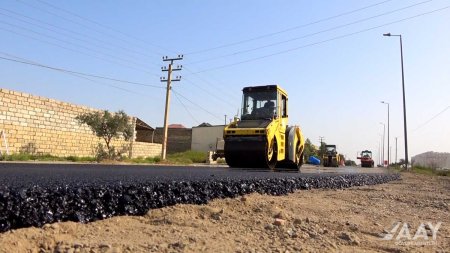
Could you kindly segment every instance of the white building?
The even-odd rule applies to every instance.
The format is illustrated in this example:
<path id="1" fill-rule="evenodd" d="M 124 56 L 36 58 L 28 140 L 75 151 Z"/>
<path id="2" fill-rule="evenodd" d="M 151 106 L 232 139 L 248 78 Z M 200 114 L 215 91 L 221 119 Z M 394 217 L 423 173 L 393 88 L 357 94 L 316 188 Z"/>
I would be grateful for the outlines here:
<path id="1" fill-rule="evenodd" d="M 225 126 L 221 125 L 214 126 L 204 123 L 196 127 L 192 127 L 192 135 L 191 150 L 204 152 L 211 151 L 216 151 L 216 145 L 218 141 L 223 139 L 223 133 Z"/>
<path id="2" fill-rule="evenodd" d="M 447 153 L 431 152 L 432 151 L 424 153 L 412 157 L 412 164 L 414 165 L 418 165 L 433 168 L 449 168 L 450 170 L 450 153 Z"/>

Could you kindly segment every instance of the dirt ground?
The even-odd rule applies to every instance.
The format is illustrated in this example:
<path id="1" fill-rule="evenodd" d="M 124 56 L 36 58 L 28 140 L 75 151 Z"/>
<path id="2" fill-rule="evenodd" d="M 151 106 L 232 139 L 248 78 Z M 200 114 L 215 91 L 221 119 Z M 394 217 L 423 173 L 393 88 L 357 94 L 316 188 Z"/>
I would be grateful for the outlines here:
<path id="1" fill-rule="evenodd" d="M 67 222 L 46 225 L 42 228 L 28 228 L 14 230 L 0 234 L 0 252 L 284 252 L 450 252 L 450 178 L 409 174 L 403 173 L 403 180 L 381 185 L 360 187 L 342 190 L 320 190 L 300 191 L 284 196 L 273 196 L 253 194 L 233 199 L 216 200 L 204 206 L 188 205 L 179 205 L 150 211 L 145 216 L 135 217 L 123 216 L 86 224 Z M 439 221 L 441 224 L 436 235 L 436 240 L 432 240 L 432 233 Z M 432 223 L 419 229 L 419 238 L 413 239 L 421 223 L 427 224 Z M 382 240 L 390 231 L 393 236 L 393 240 Z"/>

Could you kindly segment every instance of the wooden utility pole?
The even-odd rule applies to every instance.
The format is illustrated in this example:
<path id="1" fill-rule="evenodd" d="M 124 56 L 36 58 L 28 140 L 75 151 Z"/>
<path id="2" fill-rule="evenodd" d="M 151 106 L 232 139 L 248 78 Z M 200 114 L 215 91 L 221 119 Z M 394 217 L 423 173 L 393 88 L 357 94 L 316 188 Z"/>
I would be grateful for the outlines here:
<path id="1" fill-rule="evenodd" d="M 323 136 L 319 136 L 320 146 L 322 146 L 323 141 L 324 137 Z"/>
<path id="2" fill-rule="evenodd" d="M 178 71 L 182 69 L 182 66 L 178 66 L 175 68 L 173 68 L 173 62 L 178 60 L 182 60 L 183 59 L 183 55 L 178 55 L 177 57 L 173 58 L 168 58 L 167 56 L 163 57 L 163 61 L 168 61 L 169 63 L 168 67 L 163 67 L 161 68 L 163 72 L 168 71 L 167 78 L 161 77 L 161 82 L 166 82 L 167 84 L 166 97 L 165 109 L 164 124 L 163 134 L 162 149 L 162 155 L 161 153 L 162 160 L 166 160 L 167 141 L 168 131 L 168 122 L 169 110 L 170 100 L 171 82 L 177 81 L 181 81 L 181 76 L 177 76 L 175 79 L 171 79 L 172 71 Z"/>

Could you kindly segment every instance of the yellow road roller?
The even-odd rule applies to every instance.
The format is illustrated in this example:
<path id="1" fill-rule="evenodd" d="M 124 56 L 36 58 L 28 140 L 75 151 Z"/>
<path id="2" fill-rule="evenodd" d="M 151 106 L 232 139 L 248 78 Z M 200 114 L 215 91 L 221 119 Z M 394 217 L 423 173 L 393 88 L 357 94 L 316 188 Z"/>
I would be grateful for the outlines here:
<path id="1" fill-rule="evenodd" d="M 277 85 L 267 85 L 265 86 L 256 86 L 243 88 L 243 98 L 240 118 L 235 118 L 233 122 L 226 126 L 224 130 L 224 151 L 226 163 L 231 167 L 236 168 L 264 168 L 274 170 L 292 170 L 299 171 L 303 163 L 304 138 L 299 126 L 288 126 L 288 97 L 286 91 Z"/>

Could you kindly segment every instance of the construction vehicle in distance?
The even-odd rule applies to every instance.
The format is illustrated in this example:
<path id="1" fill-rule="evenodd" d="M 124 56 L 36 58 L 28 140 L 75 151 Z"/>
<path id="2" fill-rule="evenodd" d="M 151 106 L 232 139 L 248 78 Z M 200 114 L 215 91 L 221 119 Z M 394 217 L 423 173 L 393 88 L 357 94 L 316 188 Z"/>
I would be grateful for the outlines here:
<path id="1" fill-rule="evenodd" d="M 368 150 L 365 150 L 361 152 L 360 157 L 358 157 L 356 158 L 361 160 L 361 167 L 374 167 L 374 160 L 372 158 L 372 152 Z"/>
<path id="2" fill-rule="evenodd" d="M 224 140 L 219 138 L 217 138 L 216 141 L 216 146 L 214 151 L 213 152 L 212 157 L 213 161 L 215 161 L 219 158 L 224 158 Z"/>
<path id="3" fill-rule="evenodd" d="M 288 126 L 288 97 L 286 92 L 279 85 L 261 86 L 247 87 L 243 88 L 243 98 L 241 116 L 240 120 L 236 117 L 234 121 L 225 127 L 224 132 L 224 137 L 225 145 L 224 150 L 226 163 L 231 167 L 250 168 L 286 169 L 299 171 L 303 163 L 303 154 L 305 141 L 300 128 L 297 126 Z"/>
<path id="4" fill-rule="evenodd" d="M 336 146 L 337 145 L 326 145 L 326 151 L 324 155 L 323 156 L 323 166 L 326 167 L 339 167 L 339 166 L 341 163 L 341 156 L 337 153 Z"/>

